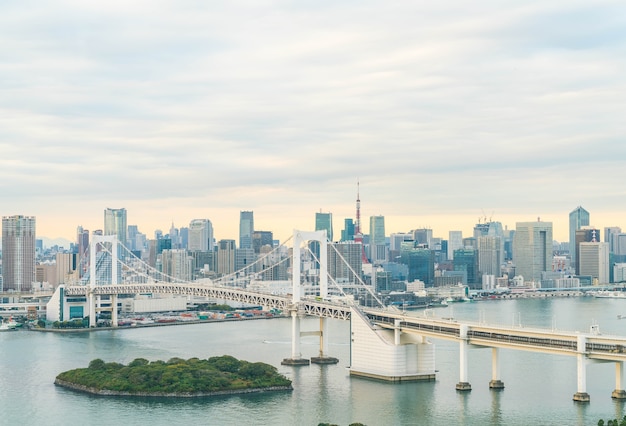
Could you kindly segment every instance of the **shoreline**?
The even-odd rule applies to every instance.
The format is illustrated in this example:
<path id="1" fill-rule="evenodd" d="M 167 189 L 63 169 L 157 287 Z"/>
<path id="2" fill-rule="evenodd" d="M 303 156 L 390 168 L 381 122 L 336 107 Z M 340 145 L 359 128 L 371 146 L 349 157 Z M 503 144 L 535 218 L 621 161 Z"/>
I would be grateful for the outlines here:
<path id="1" fill-rule="evenodd" d="M 47 328 L 29 328 L 28 331 L 59 333 L 80 333 L 115 330 L 128 330 L 153 327 L 174 326 L 178 326 L 195 324 L 216 323 L 235 321 L 262 320 L 269 320 L 277 318 L 287 318 L 282 315 L 276 315 L 271 317 L 262 316 L 254 317 L 231 318 L 198 320 L 178 321 L 179 322 L 153 323 L 145 324 L 127 325 L 115 327 L 111 326 L 106 327 L 82 328 L 67 328 L 63 329 Z"/>
<path id="2" fill-rule="evenodd" d="M 130 392 L 106 390 L 101 390 L 62 380 L 57 378 L 54 382 L 55 385 L 75 391 L 98 396 L 111 396 L 159 398 L 197 398 L 230 395 L 237 395 L 241 394 L 286 391 L 293 391 L 293 386 L 275 386 L 263 388 L 250 388 L 209 392 L 185 393 L 134 393 Z"/>

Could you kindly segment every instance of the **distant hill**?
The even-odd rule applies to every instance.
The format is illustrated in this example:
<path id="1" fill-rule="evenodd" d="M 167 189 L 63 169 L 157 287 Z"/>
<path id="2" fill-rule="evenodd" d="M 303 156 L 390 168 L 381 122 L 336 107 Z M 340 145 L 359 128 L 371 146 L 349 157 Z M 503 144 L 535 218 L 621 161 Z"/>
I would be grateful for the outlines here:
<path id="1" fill-rule="evenodd" d="M 37 239 L 41 239 L 43 243 L 44 248 L 48 248 L 52 247 L 56 245 L 62 247 L 66 249 L 69 249 L 72 243 L 70 240 L 63 238 L 57 238 L 39 237 L 38 235 Z"/>

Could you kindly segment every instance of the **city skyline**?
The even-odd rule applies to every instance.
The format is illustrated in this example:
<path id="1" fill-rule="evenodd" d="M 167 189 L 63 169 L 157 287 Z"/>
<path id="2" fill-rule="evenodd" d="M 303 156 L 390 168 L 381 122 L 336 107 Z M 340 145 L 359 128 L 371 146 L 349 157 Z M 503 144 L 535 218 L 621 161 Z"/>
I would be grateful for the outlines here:
<path id="1" fill-rule="evenodd" d="M 0 61 L 0 147 L 0 204 L 3 216 L 20 215 L 36 216 L 38 235 L 75 241 L 76 228 L 101 229 L 104 208 L 126 208 L 129 222 L 148 235 L 156 229 L 187 226 L 192 219 L 208 218 L 214 225 L 216 238 L 238 238 L 239 211 L 255 211 L 255 228 L 273 231 L 275 238 L 285 240 L 296 229 L 313 230 L 315 211 L 332 212 L 337 236 L 345 218 L 355 218 L 356 185 L 360 181 L 362 227 L 370 216 L 384 215 L 387 234 L 427 227 L 443 238 L 453 229 L 469 235 L 478 218 L 491 218 L 513 229 L 516 222 L 540 220 L 554 223 L 554 238 L 568 241 L 568 212 L 581 204 L 591 213 L 593 227 L 626 226 L 626 180 L 623 112 L 626 108 L 626 5 L 619 1 L 567 2 L 553 0 L 498 3 L 446 1 L 434 3 L 401 1 L 390 4 L 362 2 L 269 2 L 255 4 L 239 2 L 197 3 L 162 2 L 158 7 L 117 2 L 79 5 L 64 1 L 38 5 L 37 14 L 21 3 L 0 3 L 0 45 L 5 53 Z"/>
<path id="2" fill-rule="evenodd" d="M 468 219 L 465 223 L 466 227 L 462 229 L 451 225 L 445 228 L 435 228 L 428 226 L 415 226 L 404 229 L 395 229 L 385 225 L 385 233 L 388 238 L 392 234 L 400 234 L 419 229 L 431 229 L 433 237 L 449 240 L 449 232 L 461 231 L 463 239 L 473 236 L 475 226 L 480 223 L 493 222 L 500 222 L 503 228 L 514 231 L 518 222 L 547 222 L 552 222 L 553 230 L 553 240 L 563 244 L 569 242 L 569 225 L 567 211 L 559 224 L 559 220 L 552 221 L 540 216 L 526 220 L 515 220 L 511 223 L 502 222 L 498 217 L 479 216 L 473 222 Z M 222 227 L 220 223 L 216 223 L 210 218 L 196 218 L 180 223 L 164 220 L 160 222 L 158 218 L 153 218 L 156 223 L 164 224 L 153 229 L 147 229 L 140 223 L 132 222 L 133 213 L 121 206 L 118 210 L 124 210 L 128 215 L 127 226 L 137 227 L 137 231 L 145 235 L 147 239 L 154 239 L 158 230 L 163 235 L 167 235 L 172 225 L 177 229 L 184 228 L 189 228 L 192 222 L 199 220 L 208 220 L 212 225 L 212 234 L 215 242 L 224 239 L 235 239 L 239 247 L 240 216 L 243 211 L 234 212 L 235 218 L 230 220 L 230 227 Z M 89 221 L 95 226 L 89 227 L 79 223 L 73 230 L 73 235 L 52 237 L 41 233 L 40 218 L 33 216 L 37 221 L 37 239 L 46 239 L 51 241 L 55 244 L 65 241 L 75 244 L 78 240 L 78 231 L 89 231 L 90 235 L 95 230 L 101 231 L 105 228 L 101 211 L 98 225 L 97 220 Z M 308 226 L 294 227 L 283 234 L 278 234 L 275 230 L 263 225 L 266 221 L 254 211 L 245 211 L 254 213 L 261 224 L 255 227 L 274 233 L 274 238 L 283 241 L 292 236 L 294 229 L 307 231 L 311 231 L 315 229 L 316 218 L 319 212 L 311 212 L 308 220 Z M 362 217 L 362 222 L 367 224 L 363 235 L 370 235 L 369 224 L 372 217 L 383 217 L 385 223 L 389 223 L 389 216 L 382 214 Z M 348 218 L 354 219 L 354 215 L 343 217 L 332 217 L 333 226 L 340 231 L 345 227 L 344 220 Z M 602 224 L 596 225 L 593 218 L 592 225 L 601 231 L 612 226 L 621 226 L 621 224 Z M 335 236 L 332 240 L 340 241 L 339 236 Z M 233 228 L 231 232 L 221 230 Z M 592 218 L 597 217 L 592 210 Z M 277 223 L 281 222 L 282 218 L 277 218 Z M 27 214 L 19 214 L 23 216 L 31 216 Z M 112 208 L 105 208 L 105 212 Z M 600 239 L 604 238 L 600 234 Z"/>

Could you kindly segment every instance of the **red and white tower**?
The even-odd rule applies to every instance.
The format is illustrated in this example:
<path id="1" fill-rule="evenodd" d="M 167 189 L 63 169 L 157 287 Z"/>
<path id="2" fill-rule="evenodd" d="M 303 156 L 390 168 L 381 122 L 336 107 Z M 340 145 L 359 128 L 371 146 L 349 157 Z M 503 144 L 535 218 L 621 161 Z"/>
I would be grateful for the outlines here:
<path id="1" fill-rule="evenodd" d="M 362 257 L 362 263 L 368 265 L 369 261 L 366 255 L 363 243 L 363 235 L 361 231 L 360 218 L 360 185 L 357 180 L 357 190 L 356 211 L 356 218 L 354 236 L 354 240 L 356 243 L 360 243 L 362 247 L 361 251 Z"/>

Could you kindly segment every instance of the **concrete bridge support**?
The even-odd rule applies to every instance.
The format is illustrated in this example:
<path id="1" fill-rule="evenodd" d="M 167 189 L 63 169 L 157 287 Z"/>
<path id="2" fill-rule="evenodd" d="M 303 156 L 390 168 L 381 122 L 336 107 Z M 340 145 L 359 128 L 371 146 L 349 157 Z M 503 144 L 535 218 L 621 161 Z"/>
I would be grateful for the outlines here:
<path id="1" fill-rule="evenodd" d="M 500 370 L 499 353 L 499 349 L 494 347 L 492 350 L 492 378 L 489 384 L 489 389 L 504 389 L 504 383 L 500 379 Z"/>
<path id="2" fill-rule="evenodd" d="M 320 329 L 319 334 L 320 342 L 319 357 L 311 357 L 311 363 L 320 364 L 334 364 L 338 363 L 338 359 L 327 355 L 328 347 L 328 327 L 327 318 L 323 317 L 320 317 Z"/>
<path id="3" fill-rule="evenodd" d="M 461 391 L 471 391 L 471 385 L 468 380 L 468 335 L 467 337 L 469 327 L 466 325 L 460 325 L 460 341 L 459 345 L 460 353 L 460 380 L 456 386 L 456 390 Z"/>
<path id="4" fill-rule="evenodd" d="M 624 367 L 623 362 L 615 362 L 616 372 L 616 387 L 611 396 L 615 399 L 626 399 L 626 390 L 624 390 L 622 386 L 623 379 Z"/>
<path id="5" fill-rule="evenodd" d="M 426 380 L 435 380 L 435 357 L 434 346 L 423 337 L 410 333 L 403 333 L 400 328 L 400 322 L 396 321 L 396 328 L 392 330 L 372 325 L 368 318 L 356 308 L 351 308 L 351 356 L 350 375 L 359 376 L 394 382 Z"/>
<path id="6" fill-rule="evenodd" d="M 291 366 L 310 365 L 310 360 L 302 358 L 301 354 L 300 345 L 300 336 L 301 338 L 300 323 L 301 319 L 296 306 L 293 306 L 290 310 L 292 321 L 292 343 L 291 358 L 286 358 L 280 363 L 283 365 L 293 365 Z"/>
<path id="7" fill-rule="evenodd" d="M 586 337 L 583 335 L 579 335 L 577 342 L 577 392 L 573 395 L 573 400 L 579 402 L 590 402 L 590 397 L 586 390 L 586 369 L 587 359 L 585 354 L 586 350 Z"/>

